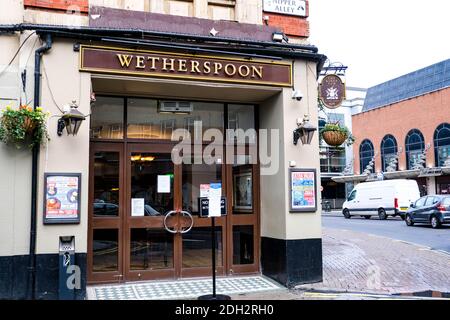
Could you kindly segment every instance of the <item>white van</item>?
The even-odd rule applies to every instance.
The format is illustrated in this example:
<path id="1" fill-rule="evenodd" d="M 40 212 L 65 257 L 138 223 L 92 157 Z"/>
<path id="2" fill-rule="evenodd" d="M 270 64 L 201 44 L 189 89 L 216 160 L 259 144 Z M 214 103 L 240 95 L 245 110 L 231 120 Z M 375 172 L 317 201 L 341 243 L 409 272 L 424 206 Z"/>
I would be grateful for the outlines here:
<path id="1" fill-rule="evenodd" d="M 361 183 L 356 185 L 349 195 L 343 206 L 343 216 L 348 219 L 352 216 L 361 216 L 370 220 L 371 216 L 378 215 L 380 220 L 384 220 L 390 215 L 394 216 L 399 215 L 403 218 L 405 213 L 410 206 L 410 204 L 420 198 L 420 192 L 416 180 L 397 179 L 399 180 L 389 180 Z"/>

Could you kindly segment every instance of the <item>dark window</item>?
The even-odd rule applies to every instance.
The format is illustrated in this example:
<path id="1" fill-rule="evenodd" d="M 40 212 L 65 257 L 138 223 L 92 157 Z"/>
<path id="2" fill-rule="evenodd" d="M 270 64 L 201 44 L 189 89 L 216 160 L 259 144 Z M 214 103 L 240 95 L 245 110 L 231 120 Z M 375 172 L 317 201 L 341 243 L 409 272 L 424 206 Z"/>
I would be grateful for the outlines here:
<path id="1" fill-rule="evenodd" d="M 434 136 L 435 157 L 436 161 L 436 166 L 439 167 L 450 166 L 450 123 L 445 123 L 440 125 L 439 125 L 435 131 Z"/>
<path id="2" fill-rule="evenodd" d="M 394 136 L 390 135 L 386 135 L 383 139 L 381 145 L 381 150 L 382 168 L 383 172 L 385 172 L 389 166 L 397 157 L 397 153 L 398 149 L 397 146 L 397 142 Z M 397 162 L 395 169 L 398 170 L 398 164 Z"/>
<path id="3" fill-rule="evenodd" d="M 427 199 L 425 205 L 426 206 L 431 206 L 437 202 L 435 197 L 427 197 Z"/>
<path id="4" fill-rule="evenodd" d="M 102 139 L 123 139 L 124 117 L 124 98 L 106 97 L 97 97 L 95 103 L 93 104 L 90 119 L 90 132 L 91 138 Z"/>
<path id="5" fill-rule="evenodd" d="M 426 166 L 422 158 L 425 147 L 424 138 L 422 133 L 416 129 L 412 129 L 407 135 L 405 141 L 406 153 L 407 169 L 410 170 L 416 168 L 420 168 L 421 165 Z"/>
<path id="6" fill-rule="evenodd" d="M 373 145 L 371 141 L 366 139 L 361 143 L 359 151 L 360 159 L 360 172 L 363 173 L 366 168 L 370 163 L 372 160 L 374 156 L 374 149 Z M 374 170 L 373 165 L 371 171 L 372 173 Z"/>
<path id="7" fill-rule="evenodd" d="M 418 199 L 415 204 L 415 207 L 418 208 L 423 207 L 425 203 L 427 197 L 423 197 L 419 199 Z"/>
<path id="8" fill-rule="evenodd" d="M 348 201 L 351 201 L 355 199 L 356 197 L 357 191 L 355 190 L 352 192 L 351 193 L 348 198 Z"/>

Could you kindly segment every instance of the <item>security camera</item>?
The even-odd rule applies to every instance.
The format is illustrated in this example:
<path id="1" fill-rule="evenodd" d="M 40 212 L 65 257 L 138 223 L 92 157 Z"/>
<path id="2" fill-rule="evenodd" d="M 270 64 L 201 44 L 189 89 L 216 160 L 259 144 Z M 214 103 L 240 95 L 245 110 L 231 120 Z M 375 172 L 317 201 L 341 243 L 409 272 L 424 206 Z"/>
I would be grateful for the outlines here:
<path id="1" fill-rule="evenodd" d="M 292 94 L 292 99 L 294 99 L 298 101 L 301 101 L 303 97 L 303 96 L 302 92 L 298 90 L 294 90 Z"/>

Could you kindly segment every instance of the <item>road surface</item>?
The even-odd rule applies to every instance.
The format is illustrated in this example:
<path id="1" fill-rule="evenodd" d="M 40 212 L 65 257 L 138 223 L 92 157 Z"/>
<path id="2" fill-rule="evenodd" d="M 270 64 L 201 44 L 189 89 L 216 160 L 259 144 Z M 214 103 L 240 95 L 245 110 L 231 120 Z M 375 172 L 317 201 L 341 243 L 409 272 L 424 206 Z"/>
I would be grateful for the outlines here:
<path id="1" fill-rule="evenodd" d="M 409 242 L 428 247 L 434 250 L 446 251 L 450 255 L 450 225 L 446 225 L 439 229 L 433 229 L 427 225 L 416 224 L 412 227 L 408 227 L 400 218 L 394 218 L 390 217 L 386 220 L 379 220 L 378 217 L 373 217 L 369 220 L 358 217 L 353 217 L 350 219 L 346 219 L 340 214 L 335 212 L 331 213 L 323 213 L 322 218 L 322 223 L 324 227 L 344 230 L 348 230 L 367 233 L 387 237 L 393 239 Z"/>

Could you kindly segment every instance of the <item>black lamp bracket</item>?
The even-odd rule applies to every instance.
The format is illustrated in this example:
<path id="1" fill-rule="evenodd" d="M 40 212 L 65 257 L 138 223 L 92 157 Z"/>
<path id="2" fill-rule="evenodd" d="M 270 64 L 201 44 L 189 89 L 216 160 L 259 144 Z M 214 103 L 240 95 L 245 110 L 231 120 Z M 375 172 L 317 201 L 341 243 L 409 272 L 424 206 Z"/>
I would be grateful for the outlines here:
<path id="1" fill-rule="evenodd" d="M 57 128 L 57 132 L 58 136 L 61 136 L 65 127 L 65 123 L 63 119 L 64 118 L 60 118 L 59 120 L 58 118 Z"/>

